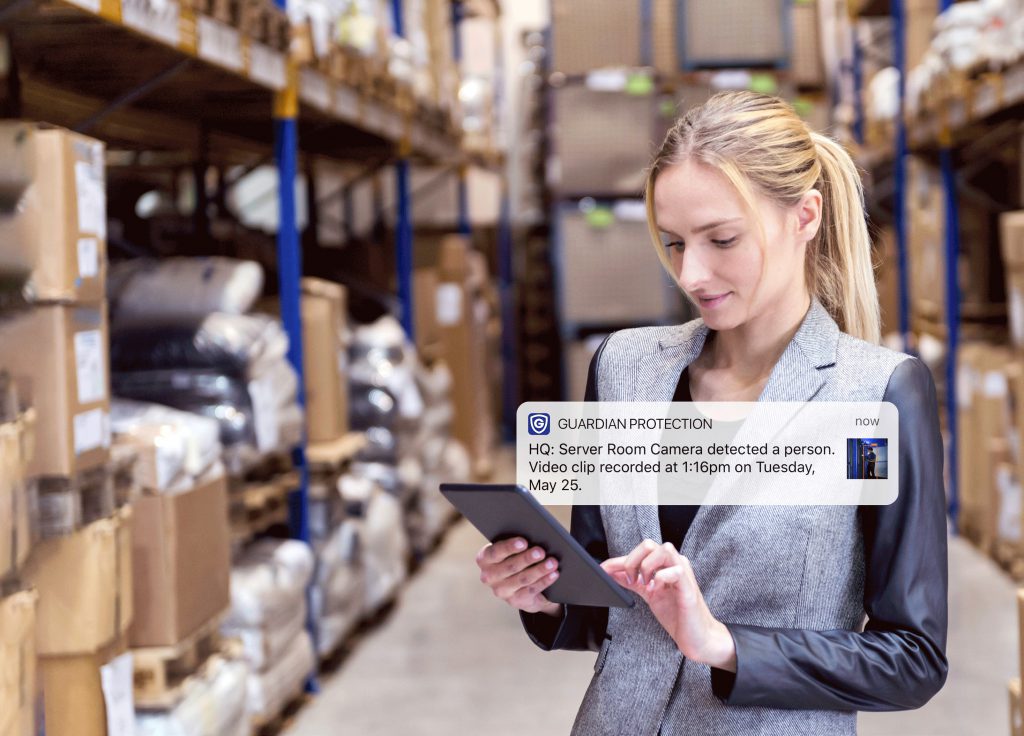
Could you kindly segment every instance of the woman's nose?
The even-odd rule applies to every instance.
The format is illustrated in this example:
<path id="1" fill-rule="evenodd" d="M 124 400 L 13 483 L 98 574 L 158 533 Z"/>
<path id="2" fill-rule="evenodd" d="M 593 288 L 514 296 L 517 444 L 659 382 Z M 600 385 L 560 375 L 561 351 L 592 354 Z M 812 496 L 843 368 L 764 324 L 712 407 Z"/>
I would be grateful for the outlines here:
<path id="1" fill-rule="evenodd" d="M 700 288 L 709 280 L 711 273 L 701 254 L 699 248 L 688 248 L 678 257 L 676 270 L 678 282 L 683 289 L 689 292 Z"/>

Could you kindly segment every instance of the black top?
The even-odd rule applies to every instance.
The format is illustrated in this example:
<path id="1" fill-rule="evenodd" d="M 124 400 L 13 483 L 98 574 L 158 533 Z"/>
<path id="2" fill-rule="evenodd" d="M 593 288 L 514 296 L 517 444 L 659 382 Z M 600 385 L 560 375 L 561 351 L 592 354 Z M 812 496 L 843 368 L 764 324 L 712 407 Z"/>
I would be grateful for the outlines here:
<path id="1" fill-rule="evenodd" d="M 893 403 L 899 412 L 899 493 L 896 500 L 888 506 L 864 506 L 858 509 L 864 546 L 864 608 L 868 619 L 863 631 L 769 628 L 725 622 L 736 644 L 737 674 L 711 668 L 712 692 L 726 705 L 800 709 L 884 711 L 919 708 L 943 686 L 949 668 L 946 657 L 948 569 L 943 468 L 944 452 L 939 426 L 935 385 L 927 366 L 913 356 L 901 362 L 892 373 L 882 399 Z M 566 605 L 562 618 L 520 612 L 523 624 L 532 641 L 542 649 L 597 650 L 606 636 L 608 609 Z M 572 508 L 571 533 L 598 561 L 610 557 L 599 505 L 579 505 Z M 596 400 L 596 368 L 604 343 L 591 362 L 586 400 Z"/>
<path id="2" fill-rule="evenodd" d="M 661 505 L 658 510 L 662 539 L 672 543 L 679 550 L 682 546 L 682 542 L 700 507 L 696 505 Z M 673 401 L 692 401 L 689 387 L 689 379 L 688 368 L 684 366 L 673 397 Z"/>

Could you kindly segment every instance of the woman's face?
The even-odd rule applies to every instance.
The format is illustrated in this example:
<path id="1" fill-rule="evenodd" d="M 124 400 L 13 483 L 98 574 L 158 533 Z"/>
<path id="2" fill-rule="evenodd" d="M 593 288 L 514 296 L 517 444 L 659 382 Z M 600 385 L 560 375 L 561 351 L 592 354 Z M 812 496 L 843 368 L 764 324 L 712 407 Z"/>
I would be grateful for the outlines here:
<path id="1" fill-rule="evenodd" d="M 711 329 L 724 330 L 735 328 L 755 316 L 769 314 L 790 300 L 805 300 L 804 257 L 808 231 L 812 238 L 818 222 L 808 223 L 805 203 L 785 211 L 756 193 L 755 204 L 764 228 L 764 242 L 755 220 L 730 182 L 718 169 L 698 161 L 688 159 L 663 170 L 657 178 L 654 191 L 655 216 L 676 280 Z M 817 200 L 820 217 L 820 195 Z"/>

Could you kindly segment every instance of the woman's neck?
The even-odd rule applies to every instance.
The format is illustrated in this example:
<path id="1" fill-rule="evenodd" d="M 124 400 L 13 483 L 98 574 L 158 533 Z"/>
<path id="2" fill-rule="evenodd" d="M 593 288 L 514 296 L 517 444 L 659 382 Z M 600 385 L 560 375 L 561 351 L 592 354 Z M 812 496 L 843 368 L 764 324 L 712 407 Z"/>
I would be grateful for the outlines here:
<path id="1" fill-rule="evenodd" d="M 810 297 L 805 294 L 801 299 L 796 299 L 771 314 L 763 314 L 733 329 L 709 332 L 701 354 L 702 362 L 707 369 L 728 372 L 745 379 L 754 380 L 769 374 L 800 327 L 810 306 Z"/>

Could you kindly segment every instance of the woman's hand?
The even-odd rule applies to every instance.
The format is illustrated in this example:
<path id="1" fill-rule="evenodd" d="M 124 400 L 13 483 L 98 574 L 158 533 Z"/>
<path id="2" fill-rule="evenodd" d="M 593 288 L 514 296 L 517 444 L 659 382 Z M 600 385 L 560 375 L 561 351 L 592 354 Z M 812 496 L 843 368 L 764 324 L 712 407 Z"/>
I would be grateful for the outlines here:
<path id="1" fill-rule="evenodd" d="M 687 658 L 721 669 L 736 672 L 735 644 L 727 628 L 712 615 L 700 591 L 692 568 L 688 559 L 680 554 L 671 543 L 657 544 L 648 538 L 626 556 L 608 559 L 600 565 L 620 584 L 642 597 L 658 620 Z"/>
<path id="2" fill-rule="evenodd" d="M 480 581 L 490 587 L 494 595 L 515 608 L 530 613 L 542 612 L 554 616 L 560 616 L 562 606 L 547 600 L 542 592 L 558 579 L 558 561 L 553 558 L 545 558 L 544 550 L 539 547 L 527 548 L 527 541 L 519 537 L 485 545 L 477 554 L 476 561 L 481 570 Z"/>

